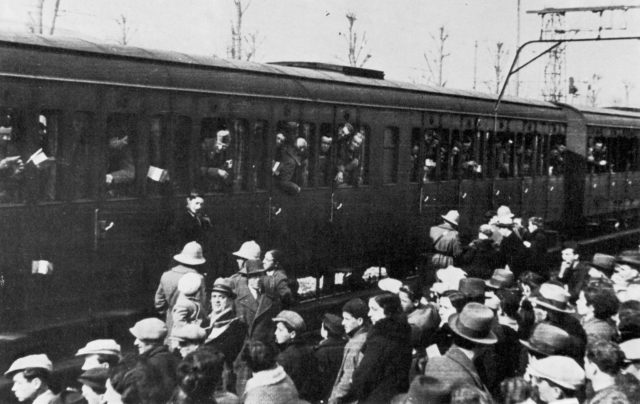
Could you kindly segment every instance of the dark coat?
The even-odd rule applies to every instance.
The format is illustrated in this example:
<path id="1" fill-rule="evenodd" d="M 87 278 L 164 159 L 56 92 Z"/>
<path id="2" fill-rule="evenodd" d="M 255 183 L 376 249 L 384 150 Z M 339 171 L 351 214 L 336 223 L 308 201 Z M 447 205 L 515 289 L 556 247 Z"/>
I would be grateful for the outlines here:
<path id="1" fill-rule="evenodd" d="M 195 241 L 199 243 L 206 252 L 209 243 L 208 234 L 211 231 L 212 223 L 209 217 L 203 214 L 195 216 L 185 208 L 176 219 L 170 230 L 170 235 L 174 251 L 179 252 L 188 242 Z"/>
<path id="2" fill-rule="evenodd" d="M 456 385 L 469 384 L 482 390 L 486 390 L 484 385 L 472 361 L 459 349 L 453 347 L 448 350 L 444 356 L 440 357 L 430 358 L 425 369 L 425 375 L 434 377 L 452 388 Z"/>
<path id="3" fill-rule="evenodd" d="M 241 318 L 248 327 L 247 334 L 247 339 L 256 339 L 264 341 L 274 341 L 275 323 L 271 320 L 281 311 L 280 302 L 277 296 L 270 292 L 263 293 L 259 295 L 256 301 L 250 291 L 246 279 L 238 274 L 232 276 L 233 283 L 236 285 L 235 292 L 237 296 L 235 300 L 235 305 L 236 315 Z"/>
<path id="4" fill-rule="evenodd" d="M 199 273 L 194 269 L 180 264 L 167 271 L 165 271 L 161 277 L 154 299 L 155 307 L 160 315 L 167 315 L 165 320 L 168 331 L 173 329 L 173 321 L 172 310 L 175 305 L 179 295 L 177 288 L 178 284 L 180 278 L 187 273 Z M 205 286 L 203 281 L 200 290 L 195 298 L 200 302 L 200 307 L 206 307 L 206 299 Z"/>
<path id="5" fill-rule="evenodd" d="M 322 388 L 321 399 L 326 401 L 330 395 L 338 373 L 341 367 L 346 340 L 329 337 L 321 342 L 315 347 L 315 356 L 318 363 L 318 369 L 319 373 L 317 378 L 317 382 Z"/>
<path id="6" fill-rule="evenodd" d="M 457 260 L 463 251 L 459 238 L 459 233 L 452 225 L 447 222 L 445 222 L 437 226 L 431 226 L 429 234 L 431 245 L 429 250 L 433 251 L 430 260 L 431 265 L 433 269 L 445 268 L 450 265 L 454 265 L 454 260 Z"/>
<path id="7" fill-rule="evenodd" d="M 537 229 L 532 233 L 525 232 L 524 239 L 532 244 L 528 249 L 529 261 L 528 269 L 543 276 L 547 276 L 549 271 L 547 259 L 548 240 L 547 237 L 542 229 Z"/>
<path id="8" fill-rule="evenodd" d="M 384 318 L 374 324 L 367 335 L 367 339 L 362 349 L 363 357 L 353 374 L 352 385 L 353 394 L 360 404 L 365 403 L 385 403 L 390 401 L 393 396 L 407 391 L 409 386 L 409 374 L 412 358 L 412 354 L 410 342 L 411 338 L 411 329 L 404 318 L 396 319 Z"/>
<path id="9" fill-rule="evenodd" d="M 503 238 L 500 244 L 499 250 L 501 258 L 501 267 L 508 264 L 510 269 L 514 274 L 515 278 L 518 279 L 521 273 L 527 270 L 529 263 L 528 261 L 529 257 L 529 253 L 522 240 L 514 230 L 509 236 Z"/>
<path id="10" fill-rule="evenodd" d="M 589 274 L 590 266 L 587 262 L 579 261 L 565 272 L 559 280 L 567 284 L 570 297 L 570 302 L 574 303 L 578 300 L 580 292 L 585 284 L 589 279 Z"/>
<path id="11" fill-rule="evenodd" d="M 296 152 L 294 147 L 291 146 L 286 148 L 282 155 L 280 163 L 277 185 L 282 191 L 288 194 L 295 195 L 300 191 L 300 187 L 303 185 L 302 172 L 303 171 L 301 159 Z"/>
<path id="12" fill-rule="evenodd" d="M 478 239 L 473 241 L 465 250 L 459 260 L 460 267 L 467 272 L 468 277 L 474 277 L 483 279 L 487 279 L 491 277 L 495 269 L 500 267 L 501 259 L 497 244 L 495 244 L 493 240 L 489 239 Z"/>
<path id="13" fill-rule="evenodd" d="M 320 391 L 323 386 L 318 383 L 318 364 L 312 347 L 302 340 L 294 340 L 281 346 L 281 351 L 278 355 L 276 361 L 285 371 L 291 378 L 299 393 L 300 398 L 312 401 L 319 399 Z"/>
<path id="14" fill-rule="evenodd" d="M 177 376 L 176 372 L 179 361 L 180 361 L 178 357 L 168 350 L 167 346 L 163 345 L 159 345 L 140 355 L 140 357 L 146 359 L 150 366 L 158 370 L 162 377 L 162 385 L 166 390 L 167 392 L 171 392 L 177 384 Z"/>
<path id="15" fill-rule="evenodd" d="M 205 342 L 205 346 L 214 348 L 223 353 L 225 357 L 225 361 L 229 367 L 229 369 L 233 369 L 233 363 L 242 349 L 245 337 L 247 333 L 247 325 L 231 310 L 222 313 L 218 318 L 213 319 L 213 321 L 209 326 L 205 328 L 207 335 Z"/>

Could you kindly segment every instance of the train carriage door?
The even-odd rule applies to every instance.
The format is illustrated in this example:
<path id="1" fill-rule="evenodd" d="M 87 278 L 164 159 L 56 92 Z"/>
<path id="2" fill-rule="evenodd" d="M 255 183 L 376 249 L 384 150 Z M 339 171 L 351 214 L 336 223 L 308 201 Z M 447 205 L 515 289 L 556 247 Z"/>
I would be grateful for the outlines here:
<path id="1" fill-rule="evenodd" d="M 497 131 L 494 136 L 493 151 L 493 204 L 496 208 L 502 205 L 509 206 L 512 211 L 517 215 L 521 215 L 521 180 L 517 177 L 516 150 L 516 132 L 523 122 L 518 121 L 509 121 L 505 119 L 499 118 L 497 122 Z"/>
<path id="2" fill-rule="evenodd" d="M 466 229 L 473 231 L 481 224 L 487 211 L 491 208 L 491 190 L 490 183 L 483 181 L 485 161 L 483 123 L 481 118 L 465 115 L 462 119 L 462 135 L 460 145 L 460 178 L 459 207 L 462 226 Z"/>

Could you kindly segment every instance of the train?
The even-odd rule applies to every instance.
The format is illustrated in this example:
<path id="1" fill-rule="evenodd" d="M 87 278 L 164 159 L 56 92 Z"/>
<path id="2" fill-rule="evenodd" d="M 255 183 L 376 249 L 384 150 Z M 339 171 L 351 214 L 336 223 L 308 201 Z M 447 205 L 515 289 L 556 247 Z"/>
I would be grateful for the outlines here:
<path id="1" fill-rule="evenodd" d="M 288 276 L 315 281 L 316 289 L 304 297 L 310 307 L 337 293 L 349 293 L 344 279 L 370 268 L 385 268 L 388 275 L 400 278 L 411 274 L 421 253 L 428 249 L 428 230 L 451 208 L 461 212 L 461 228 L 471 235 L 485 219 L 485 213 L 506 204 L 520 217 L 542 216 L 549 228 L 570 236 L 637 227 L 640 204 L 640 113 L 634 109 L 592 108 L 506 96 L 496 111 L 496 95 L 386 80 L 382 71 L 319 63 L 294 61 L 264 64 L 63 38 L 13 33 L 0 33 L 0 163 L 0 220 L 0 324 L 7 335 L 151 308 L 153 292 L 176 251 L 166 234 L 193 189 L 204 193 L 205 209 L 213 224 L 208 269 L 214 277 L 231 275 L 238 269 L 231 255 L 246 240 L 255 240 L 265 251 L 274 247 L 286 251 Z M 292 194 L 281 191 L 273 167 L 278 158 L 277 133 L 307 141 L 299 193 Z M 221 185 L 206 187 L 203 145 L 221 134 L 228 138 L 225 163 L 226 181 Z M 334 180 L 343 135 L 360 132 L 355 181 L 338 183 Z M 110 171 L 112 139 L 122 141 L 130 153 L 122 176 Z M 327 152 L 322 141 L 334 144 Z M 18 155 L 24 166 L 15 167 Z"/>

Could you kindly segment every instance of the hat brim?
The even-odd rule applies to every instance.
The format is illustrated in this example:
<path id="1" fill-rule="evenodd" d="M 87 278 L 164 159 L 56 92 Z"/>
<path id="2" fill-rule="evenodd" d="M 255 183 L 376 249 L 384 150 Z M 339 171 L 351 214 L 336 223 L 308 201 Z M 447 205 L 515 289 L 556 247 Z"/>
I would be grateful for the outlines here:
<path id="1" fill-rule="evenodd" d="M 95 349 L 93 350 L 79 349 L 75 355 L 76 356 L 80 356 L 95 355 L 93 354 L 100 355 L 107 355 L 118 356 L 121 354 L 118 352 L 116 352 L 112 350 L 102 349 Z"/>
<path id="2" fill-rule="evenodd" d="M 524 340 L 521 339 L 520 342 L 526 349 L 543 355 L 548 356 L 554 355 L 553 353 L 545 352 L 539 349 L 538 349 L 529 343 L 528 341 Z"/>
<path id="3" fill-rule="evenodd" d="M 230 299 L 234 299 L 238 296 L 232 291 L 214 286 L 211 290 L 211 292 L 218 292 L 227 295 Z"/>
<path id="4" fill-rule="evenodd" d="M 454 225 L 457 226 L 459 225 L 459 223 L 450 219 L 443 215 L 441 215 L 442 219 L 449 223 Z"/>
<path id="5" fill-rule="evenodd" d="M 203 258 L 197 259 L 192 258 L 183 256 L 182 254 L 177 254 L 173 256 L 173 258 L 176 262 L 181 263 L 187 265 L 200 265 L 205 263 L 206 259 Z"/>
<path id="6" fill-rule="evenodd" d="M 514 285 L 513 284 L 507 285 L 501 285 L 490 282 L 493 280 L 491 279 L 488 280 L 485 280 L 485 285 L 490 288 L 493 289 L 499 290 L 500 289 L 513 289 L 514 287 Z"/>
<path id="7" fill-rule="evenodd" d="M 467 335 L 462 332 L 458 329 L 456 324 L 456 320 L 459 314 L 454 314 L 448 318 L 448 323 L 452 331 L 459 336 L 463 338 L 478 344 L 485 345 L 492 345 L 497 343 L 498 339 L 494 332 L 490 330 L 485 338 L 475 338 Z"/>
<path id="8" fill-rule="evenodd" d="M 232 253 L 233 256 L 248 260 L 253 259 L 254 259 L 254 257 L 250 257 L 244 254 L 240 251 L 237 251 Z"/>
<path id="9" fill-rule="evenodd" d="M 575 309 L 571 308 L 572 309 L 561 309 L 548 303 L 541 301 L 538 299 L 534 297 L 533 296 L 530 300 L 534 305 L 538 305 L 551 310 L 568 314 L 573 314 L 575 313 Z"/>

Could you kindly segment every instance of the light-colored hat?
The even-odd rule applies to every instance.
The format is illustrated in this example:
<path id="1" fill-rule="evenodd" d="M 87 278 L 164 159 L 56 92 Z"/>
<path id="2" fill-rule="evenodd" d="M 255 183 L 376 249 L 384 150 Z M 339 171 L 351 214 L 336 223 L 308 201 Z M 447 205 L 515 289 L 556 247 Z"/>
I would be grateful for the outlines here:
<path id="1" fill-rule="evenodd" d="M 550 356 L 538 360 L 529 364 L 527 368 L 527 372 L 534 376 L 549 380 L 558 385 L 571 390 L 577 390 L 585 381 L 585 372 L 576 361 L 566 356 Z"/>
<path id="2" fill-rule="evenodd" d="M 202 275 L 194 273 L 186 273 L 179 279 L 177 287 L 178 291 L 185 295 L 193 295 L 197 293 L 200 289 L 202 285 L 203 281 Z"/>
<path id="3" fill-rule="evenodd" d="M 508 216 L 499 216 L 495 224 L 498 227 L 506 228 L 510 228 L 513 227 L 514 223 L 512 217 Z"/>
<path id="4" fill-rule="evenodd" d="M 121 347 L 115 340 L 111 339 L 99 339 L 88 342 L 86 346 L 82 348 L 77 351 L 76 356 L 81 356 L 99 354 L 117 356 L 121 355 Z"/>
<path id="5" fill-rule="evenodd" d="M 530 299 L 533 304 L 539 306 L 556 311 L 566 313 L 573 313 L 575 312 L 574 308 L 569 305 L 569 301 L 570 295 L 561 286 L 549 283 L 543 283 L 538 290 L 538 295 Z"/>
<path id="6" fill-rule="evenodd" d="M 164 339 L 167 334 L 167 328 L 165 323 L 157 318 L 147 318 L 137 322 L 129 331 L 139 340 L 157 340 Z"/>
<path id="7" fill-rule="evenodd" d="M 481 233 L 489 237 L 491 237 L 493 234 L 493 230 L 490 224 L 482 224 L 479 228 L 479 233 Z"/>
<path id="8" fill-rule="evenodd" d="M 485 281 L 486 286 L 490 288 L 497 289 L 507 289 L 513 287 L 515 283 L 515 279 L 514 275 L 509 269 L 499 268 L 495 269 L 490 279 Z"/>
<path id="9" fill-rule="evenodd" d="M 640 360 L 640 338 L 635 339 L 631 339 L 624 342 L 619 345 L 621 349 L 624 352 L 626 361 L 636 361 Z"/>
<path id="10" fill-rule="evenodd" d="M 380 280 L 379 280 L 377 286 L 378 284 L 379 289 L 396 294 L 398 294 L 402 285 L 403 285 L 401 281 L 393 278 L 385 278 Z"/>
<path id="11" fill-rule="evenodd" d="M 51 372 L 53 367 L 51 361 L 46 354 L 35 354 L 22 357 L 14 361 L 10 367 L 4 374 L 8 375 L 25 370 L 31 368 L 37 368 L 44 369 L 49 372 Z"/>
<path id="12" fill-rule="evenodd" d="M 443 269 L 439 269 L 436 273 L 437 278 L 440 282 L 435 283 L 432 287 L 432 291 L 439 293 L 443 293 L 449 290 L 458 290 L 459 284 L 461 279 L 466 278 L 467 274 L 465 271 L 460 268 L 452 266 L 447 266 L 449 267 Z"/>
<path id="13" fill-rule="evenodd" d="M 471 302 L 466 304 L 460 313 L 452 315 L 448 321 L 451 330 L 459 336 L 478 344 L 489 345 L 497 343 L 497 338 L 491 329 L 494 317 L 493 311 L 486 306 L 475 302 Z"/>
<path id="14" fill-rule="evenodd" d="M 261 255 L 261 249 L 259 245 L 254 241 L 248 241 L 243 243 L 238 251 L 234 252 L 233 255 L 244 259 L 251 260 L 259 260 Z"/>
<path id="15" fill-rule="evenodd" d="M 183 326 L 173 330 L 171 337 L 177 340 L 182 341 L 192 341 L 197 342 L 204 341 L 206 334 L 204 329 L 195 324 L 187 324 Z"/>
<path id="16" fill-rule="evenodd" d="M 506 217 L 513 218 L 514 216 L 509 207 L 505 205 L 503 205 L 499 207 L 496 212 L 496 216 L 500 218 L 501 217 Z"/>
<path id="17" fill-rule="evenodd" d="M 282 322 L 290 326 L 294 330 L 298 332 L 302 332 L 306 329 L 306 325 L 303 318 L 297 313 L 293 311 L 287 310 L 282 310 L 277 316 L 273 318 L 273 322 L 277 323 L 278 322 Z"/>
<path id="18" fill-rule="evenodd" d="M 456 226 L 458 226 L 460 216 L 458 211 L 456 210 L 451 210 L 445 215 L 440 216 L 446 221 Z"/>
<path id="19" fill-rule="evenodd" d="M 186 244 L 181 252 L 173 257 L 175 261 L 187 265 L 200 265 L 205 263 L 206 261 L 203 255 L 202 248 L 200 244 L 194 241 L 193 241 Z"/>

